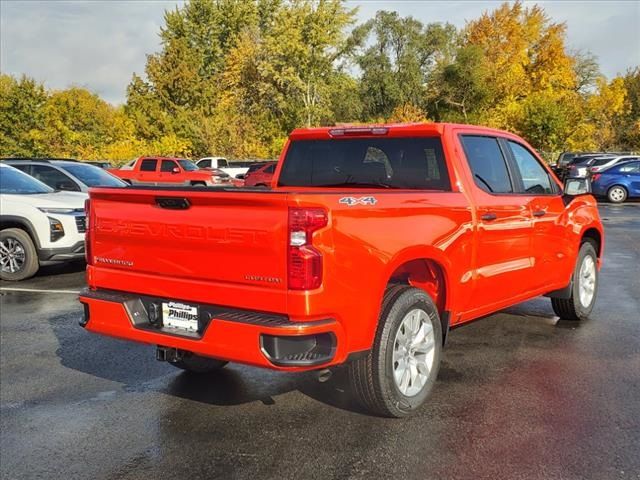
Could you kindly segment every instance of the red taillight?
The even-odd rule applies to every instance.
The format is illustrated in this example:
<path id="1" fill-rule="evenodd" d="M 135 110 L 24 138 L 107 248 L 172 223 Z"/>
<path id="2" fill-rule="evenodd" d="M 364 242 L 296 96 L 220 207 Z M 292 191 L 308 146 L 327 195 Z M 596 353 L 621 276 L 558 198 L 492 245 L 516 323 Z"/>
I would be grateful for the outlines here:
<path id="1" fill-rule="evenodd" d="M 594 182 L 598 180 L 601 176 L 601 174 L 597 173 L 593 174 L 592 173 L 591 181 Z"/>
<path id="2" fill-rule="evenodd" d="M 84 207 L 85 211 L 85 258 L 88 265 L 93 265 L 92 251 L 91 250 L 92 239 L 93 221 L 91 217 L 90 199 L 86 199 Z"/>
<path id="3" fill-rule="evenodd" d="M 326 226 L 328 222 L 327 212 L 320 208 L 289 208 L 289 223 L 288 270 L 288 288 L 295 290 L 308 290 L 318 288 L 322 282 L 322 254 L 312 246 L 312 240 L 313 232 Z"/>

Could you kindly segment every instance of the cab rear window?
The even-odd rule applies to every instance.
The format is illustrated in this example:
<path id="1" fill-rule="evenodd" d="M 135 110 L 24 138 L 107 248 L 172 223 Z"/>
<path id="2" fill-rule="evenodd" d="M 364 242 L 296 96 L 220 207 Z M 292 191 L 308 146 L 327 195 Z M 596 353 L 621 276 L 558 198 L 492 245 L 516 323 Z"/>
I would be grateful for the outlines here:
<path id="1" fill-rule="evenodd" d="M 406 189 L 450 190 L 450 182 L 445 162 L 440 137 L 422 137 L 420 138 L 360 138 L 321 140 L 302 140 L 292 141 L 286 153 L 279 181 L 279 186 L 294 186 L 339 187 L 343 186 L 368 188 L 372 187 Z"/>

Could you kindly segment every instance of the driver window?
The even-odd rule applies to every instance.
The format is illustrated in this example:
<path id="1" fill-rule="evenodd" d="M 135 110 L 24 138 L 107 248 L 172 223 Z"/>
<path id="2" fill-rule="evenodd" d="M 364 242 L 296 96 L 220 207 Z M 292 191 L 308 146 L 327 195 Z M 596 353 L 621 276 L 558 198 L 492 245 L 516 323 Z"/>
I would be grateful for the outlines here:
<path id="1" fill-rule="evenodd" d="M 161 167 L 161 172 L 172 172 L 174 168 L 177 168 L 178 166 L 176 162 L 169 160 L 162 160 Z"/>
<path id="2" fill-rule="evenodd" d="M 548 194 L 555 193 L 550 178 L 546 170 L 542 167 L 538 161 L 526 148 L 519 144 L 512 141 L 507 141 L 510 147 L 521 176 L 524 186 L 525 193 L 536 194 Z"/>

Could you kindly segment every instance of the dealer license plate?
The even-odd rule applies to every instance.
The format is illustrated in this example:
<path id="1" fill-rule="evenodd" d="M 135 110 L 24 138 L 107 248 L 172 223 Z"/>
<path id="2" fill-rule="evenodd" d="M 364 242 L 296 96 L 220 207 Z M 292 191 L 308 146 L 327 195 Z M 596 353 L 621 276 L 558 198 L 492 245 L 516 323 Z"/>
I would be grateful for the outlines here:
<path id="1" fill-rule="evenodd" d="M 162 308 L 163 326 L 166 328 L 173 328 L 185 331 L 197 333 L 198 329 L 199 310 L 198 307 L 185 304 L 178 302 L 162 302 Z"/>

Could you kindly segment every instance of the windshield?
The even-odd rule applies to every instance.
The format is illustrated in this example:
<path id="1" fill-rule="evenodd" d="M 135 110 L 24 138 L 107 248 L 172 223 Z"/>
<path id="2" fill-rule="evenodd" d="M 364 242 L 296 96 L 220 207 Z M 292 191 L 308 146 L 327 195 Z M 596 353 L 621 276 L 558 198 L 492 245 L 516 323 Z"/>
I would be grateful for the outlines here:
<path id="1" fill-rule="evenodd" d="M 76 177 L 82 182 L 89 187 L 100 186 L 119 187 L 127 185 L 117 178 L 98 167 L 91 165 L 78 163 L 72 165 L 68 164 L 60 165 L 61 168 Z"/>
<path id="2" fill-rule="evenodd" d="M 372 187 L 449 190 L 450 185 L 440 139 L 435 137 L 419 137 L 417 138 L 360 138 L 325 140 L 307 140 L 293 141 L 288 148 L 279 180 L 279 186 Z"/>
<path id="3" fill-rule="evenodd" d="M 38 180 L 14 168 L 8 167 L 0 167 L 0 193 L 7 194 L 33 194 L 52 193 L 54 190 Z"/>
<path id="4" fill-rule="evenodd" d="M 199 167 L 197 166 L 192 162 L 188 160 L 184 159 L 179 159 L 178 161 L 179 163 L 185 171 L 194 171 L 199 170 Z"/>

